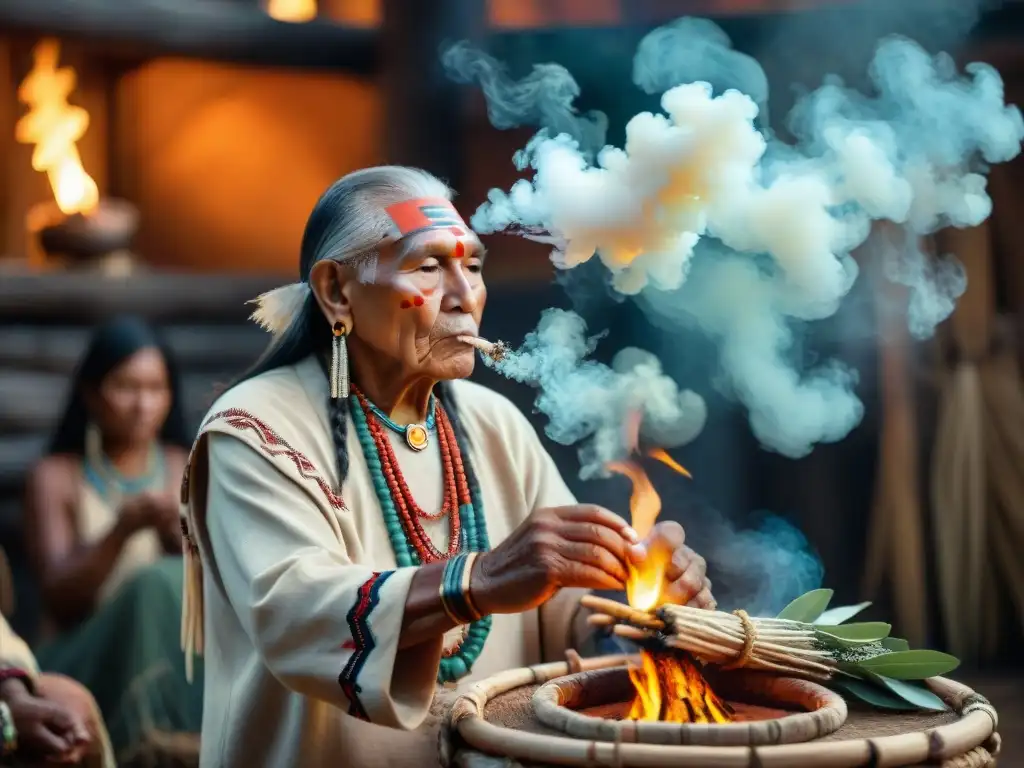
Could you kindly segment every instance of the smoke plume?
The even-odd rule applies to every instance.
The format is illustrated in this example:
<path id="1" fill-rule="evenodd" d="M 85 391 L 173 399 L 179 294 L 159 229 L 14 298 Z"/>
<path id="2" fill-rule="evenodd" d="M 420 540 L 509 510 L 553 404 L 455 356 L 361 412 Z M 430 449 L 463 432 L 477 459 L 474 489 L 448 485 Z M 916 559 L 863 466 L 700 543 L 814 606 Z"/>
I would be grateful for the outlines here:
<path id="1" fill-rule="evenodd" d="M 550 418 L 546 432 L 555 441 L 567 445 L 579 443 L 583 477 L 589 477 L 603 471 L 603 465 L 623 452 L 623 429 L 629 415 L 638 411 L 643 414 L 647 434 L 657 445 L 670 448 L 690 442 L 702 430 L 706 417 L 704 402 L 695 392 L 680 391 L 674 380 L 663 373 L 660 362 L 654 355 L 634 347 L 618 351 L 610 367 L 587 358 L 597 345 L 600 337 L 587 335 L 584 321 L 575 313 L 557 309 L 544 311 L 537 329 L 527 335 L 521 348 L 494 366 L 506 377 L 536 386 L 541 390 L 535 405 Z"/>
<path id="2" fill-rule="evenodd" d="M 752 427 L 763 446 L 792 457 L 806 455 L 816 443 L 841 440 L 860 420 L 864 409 L 853 391 L 857 373 L 833 360 L 807 368 L 792 346 L 795 327 L 834 315 L 858 276 L 853 251 L 865 243 L 876 222 L 889 222 L 906 236 L 901 244 L 857 258 L 883 258 L 888 277 L 911 288 L 910 328 L 925 336 L 950 313 L 966 282 L 956 262 L 929 257 L 919 240 L 946 226 L 965 227 L 981 223 L 991 212 L 984 173 L 989 164 L 1008 161 L 1019 153 L 1024 130 L 1020 110 L 1005 104 L 1001 78 L 992 67 L 973 63 L 961 74 L 948 55 L 932 56 L 911 40 L 890 37 L 879 44 L 869 69 L 870 92 L 858 93 L 833 77 L 799 100 L 786 121 L 792 140 L 786 144 L 756 124 L 769 96 L 766 75 L 752 58 L 733 50 L 725 33 L 709 21 L 683 19 L 652 32 L 638 45 L 633 68 L 635 84 L 645 91 L 661 91 L 660 111 L 638 113 L 626 124 L 624 145 L 593 150 L 594 131 L 584 131 L 571 103 L 578 90 L 565 69 L 536 67 L 528 79 L 513 84 L 493 61 L 465 46 L 458 48 L 458 72 L 475 74 L 485 89 L 491 113 L 505 123 L 532 121 L 542 128 L 514 160 L 528 174 L 506 191 L 493 189 L 471 220 L 479 233 L 509 231 L 552 244 L 554 264 L 567 271 L 597 256 L 607 269 L 613 289 L 636 299 L 653 320 L 668 330 L 694 323 L 719 343 L 722 386 L 748 408 Z M 539 407 L 552 421 L 548 433 L 559 442 L 580 442 L 585 475 L 615 453 L 614 436 L 637 381 L 664 394 L 663 407 L 649 409 L 642 430 L 649 437 L 679 429 L 674 445 L 694 437 L 704 419 L 704 405 L 694 393 L 678 394 L 655 366 L 631 352 L 619 367 L 597 369 L 585 359 L 594 346 L 576 326 L 568 346 L 554 340 L 572 321 L 551 315 L 502 372 L 540 387 Z M 547 77 L 558 87 L 542 98 Z"/>
<path id="3" fill-rule="evenodd" d="M 594 110 L 580 116 L 573 104 L 580 92 L 577 82 L 565 68 L 556 64 L 535 64 L 530 74 L 518 81 L 512 80 L 501 62 L 462 41 L 446 49 L 442 54 L 442 63 L 451 79 L 460 83 L 478 83 L 486 99 L 489 119 L 494 127 L 503 130 L 524 126 L 541 126 L 552 135 L 566 135 L 572 137 L 583 155 L 590 156 L 605 145 L 608 121 L 603 113 Z"/>
<path id="4" fill-rule="evenodd" d="M 716 514 L 710 520 L 706 520 L 702 537 L 707 543 L 699 549 L 714 567 L 714 591 L 723 609 L 742 608 L 754 616 L 769 617 L 777 615 L 789 602 L 807 591 L 821 587 L 824 574 L 822 563 L 803 534 L 783 518 L 769 513 L 756 515 L 755 525 L 738 530 L 725 518 Z"/>

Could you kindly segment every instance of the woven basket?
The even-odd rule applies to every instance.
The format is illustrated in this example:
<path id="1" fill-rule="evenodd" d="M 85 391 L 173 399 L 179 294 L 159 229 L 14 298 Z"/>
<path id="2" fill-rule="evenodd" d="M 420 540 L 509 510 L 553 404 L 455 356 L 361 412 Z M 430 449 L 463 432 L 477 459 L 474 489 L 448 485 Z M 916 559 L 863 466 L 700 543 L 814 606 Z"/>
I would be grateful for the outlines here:
<path id="1" fill-rule="evenodd" d="M 999 743 L 996 712 L 984 698 L 962 684 L 942 678 L 928 680 L 929 687 L 952 707 L 948 713 L 890 713 L 850 706 L 846 722 L 831 734 L 805 743 L 739 746 L 667 745 L 568 737 L 542 724 L 535 716 L 532 698 L 541 685 L 564 675 L 623 666 L 629 657 L 619 656 L 580 660 L 575 656 L 568 661 L 510 670 L 481 681 L 455 700 L 441 738 L 441 764 L 469 768 L 546 768 L 550 766 L 575 766 L 621 768 L 660 768 L 670 766 L 699 766 L 703 768 L 841 768 L 872 765 L 897 766 L 931 765 L 946 768 L 980 768 L 993 765 Z"/>

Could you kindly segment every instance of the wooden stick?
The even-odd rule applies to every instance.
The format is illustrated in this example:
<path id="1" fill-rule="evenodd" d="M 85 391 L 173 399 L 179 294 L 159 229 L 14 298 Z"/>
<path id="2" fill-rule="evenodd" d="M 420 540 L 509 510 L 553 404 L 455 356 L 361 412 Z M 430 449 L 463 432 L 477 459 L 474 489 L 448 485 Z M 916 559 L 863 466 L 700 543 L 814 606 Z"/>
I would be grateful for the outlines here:
<path id="1" fill-rule="evenodd" d="M 597 613 L 603 613 L 630 624 L 647 629 L 662 630 L 665 626 L 664 622 L 648 612 L 638 610 L 619 602 L 591 595 L 584 595 L 580 601 L 581 605 Z"/>

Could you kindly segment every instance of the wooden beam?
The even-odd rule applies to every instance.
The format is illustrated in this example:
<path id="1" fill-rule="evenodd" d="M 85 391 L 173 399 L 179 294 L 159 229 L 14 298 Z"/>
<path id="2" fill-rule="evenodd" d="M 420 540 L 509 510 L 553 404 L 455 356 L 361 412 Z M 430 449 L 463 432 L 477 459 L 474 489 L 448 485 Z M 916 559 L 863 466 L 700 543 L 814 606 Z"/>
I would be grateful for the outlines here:
<path id="1" fill-rule="evenodd" d="M 484 0 L 438 0 L 432 3 L 421 0 L 382 0 L 383 14 L 381 41 L 386 54 L 383 59 L 388 161 L 422 168 L 439 176 L 457 189 L 462 180 L 463 138 L 462 132 L 466 121 L 463 98 L 464 89 L 447 78 L 440 61 L 440 53 L 444 43 L 478 38 L 484 27 Z"/>
<path id="2" fill-rule="evenodd" d="M 253 308 L 247 302 L 261 293 L 283 284 L 281 276 L 245 275 L 202 275 L 155 272 L 119 279 L 86 272 L 67 271 L 36 274 L 13 274 L 0 272 L 0 323 L 75 324 L 93 324 L 120 313 L 137 314 L 154 323 L 179 320 L 183 315 L 196 323 L 244 323 Z"/>
<path id="3" fill-rule="evenodd" d="M 359 74 L 373 74 L 377 68 L 377 30 L 349 28 L 321 19 L 299 24 L 280 22 L 267 16 L 258 5 L 217 0 L 169 2 L 165 0 L 9 0 L 0 3 L 0 28 L 7 32 L 47 35 L 90 42 L 104 47 L 97 52 L 116 58 L 147 58 L 155 56 L 180 56 L 253 65 L 343 70 Z"/>

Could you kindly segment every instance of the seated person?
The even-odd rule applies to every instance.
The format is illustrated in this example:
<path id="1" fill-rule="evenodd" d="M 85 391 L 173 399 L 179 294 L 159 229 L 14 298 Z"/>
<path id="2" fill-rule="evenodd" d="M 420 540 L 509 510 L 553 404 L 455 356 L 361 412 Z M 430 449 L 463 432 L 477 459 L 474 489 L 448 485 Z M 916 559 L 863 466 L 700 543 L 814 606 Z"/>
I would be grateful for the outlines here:
<path id="1" fill-rule="evenodd" d="M 97 330 L 72 382 L 68 403 L 48 452 L 29 476 L 26 504 L 27 545 L 39 578 L 44 602 L 43 644 L 36 655 L 44 668 L 69 675 L 95 694 L 120 762 L 163 751 L 166 743 L 180 744 L 182 735 L 199 734 L 203 686 L 186 683 L 179 638 L 182 586 L 181 540 L 177 496 L 189 438 L 182 418 L 172 361 L 153 330 L 138 319 L 120 317 Z"/>
<path id="2" fill-rule="evenodd" d="M 58 762 L 67 765 L 81 765 L 96 768 L 112 768 L 115 764 L 106 731 L 94 700 L 86 689 L 74 681 L 58 675 L 40 674 L 35 658 L 25 642 L 13 630 L 0 614 L 0 763 L 6 764 L 12 760 L 19 765 Z M 0 551 L 0 581 L 10 581 L 6 558 Z"/>

